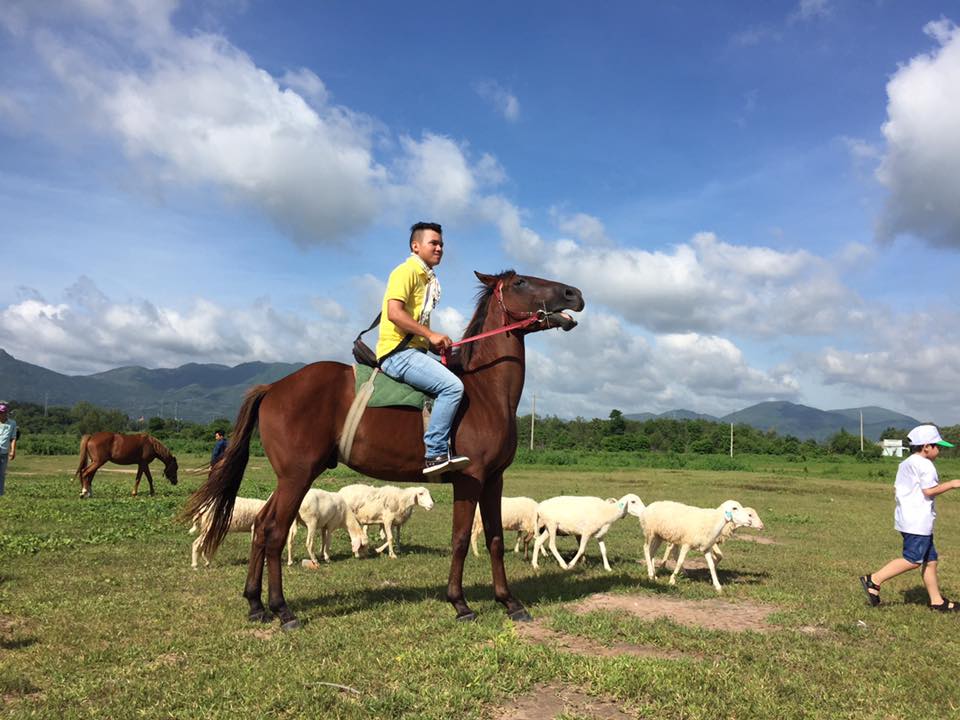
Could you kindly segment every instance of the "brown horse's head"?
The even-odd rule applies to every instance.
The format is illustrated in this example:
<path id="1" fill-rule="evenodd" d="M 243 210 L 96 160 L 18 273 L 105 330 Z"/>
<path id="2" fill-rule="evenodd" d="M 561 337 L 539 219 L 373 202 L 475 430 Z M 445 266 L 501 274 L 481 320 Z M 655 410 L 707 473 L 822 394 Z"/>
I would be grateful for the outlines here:
<path id="1" fill-rule="evenodd" d="M 584 307 L 583 295 L 579 289 L 565 284 L 532 276 L 520 275 L 510 269 L 497 275 L 486 275 L 475 271 L 476 276 L 484 284 L 482 295 L 486 296 L 493 295 L 509 322 L 515 322 L 539 314 L 541 319 L 529 327 L 528 332 L 555 327 L 568 331 L 578 324 L 564 310 L 581 311 Z"/>
<path id="2" fill-rule="evenodd" d="M 172 485 L 176 485 L 178 481 L 177 472 L 178 474 L 178 463 L 175 456 L 171 455 L 169 460 L 165 462 L 164 473 L 165 477 L 170 481 Z"/>

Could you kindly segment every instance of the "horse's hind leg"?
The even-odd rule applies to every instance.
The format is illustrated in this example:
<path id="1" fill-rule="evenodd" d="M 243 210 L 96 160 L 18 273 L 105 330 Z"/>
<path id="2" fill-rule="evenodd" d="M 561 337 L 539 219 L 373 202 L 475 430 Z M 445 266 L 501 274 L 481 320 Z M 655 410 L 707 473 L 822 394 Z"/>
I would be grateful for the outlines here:
<path id="1" fill-rule="evenodd" d="M 80 493 L 80 499 L 92 498 L 92 481 L 96 471 L 106 463 L 106 461 L 97 461 L 86 466 L 86 468 L 81 472 L 80 479 L 81 488 Z"/>
<path id="2" fill-rule="evenodd" d="M 313 479 L 308 477 L 301 481 L 286 481 L 280 477 L 276 490 L 268 503 L 257 517 L 255 547 L 251 553 L 251 572 L 256 555 L 260 558 L 256 575 L 256 599 L 258 604 L 262 577 L 263 557 L 266 559 L 268 575 L 268 608 L 279 617 L 283 629 L 288 630 L 300 627 L 300 622 L 286 604 L 282 589 L 282 551 L 286 543 L 291 524 L 295 519 L 301 503 Z M 248 573 L 248 591 L 252 574 Z M 245 590 L 245 595 L 250 601 L 250 597 Z M 251 600 L 251 615 L 253 611 L 253 605 Z"/>

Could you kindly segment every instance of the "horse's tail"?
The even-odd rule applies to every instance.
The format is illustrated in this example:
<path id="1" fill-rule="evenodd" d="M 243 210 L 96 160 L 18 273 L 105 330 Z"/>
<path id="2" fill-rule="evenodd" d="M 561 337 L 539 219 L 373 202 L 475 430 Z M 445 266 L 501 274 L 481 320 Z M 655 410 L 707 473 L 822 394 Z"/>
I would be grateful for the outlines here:
<path id="1" fill-rule="evenodd" d="M 78 479 L 85 466 L 87 455 L 87 445 L 90 438 L 90 434 L 84 434 L 82 437 L 80 447 L 80 459 L 78 468 L 73 476 Z"/>
<path id="2" fill-rule="evenodd" d="M 257 423 L 260 404 L 271 385 L 258 385 L 249 390 L 239 411 L 231 440 L 221 460 L 212 467 L 207 480 L 190 498 L 181 516 L 185 520 L 192 520 L 200 513 L 206 514 L 204 539 L 201 549 L 206 557 L 212 556 L 228 531 L 235 501 L 249 457 L 250 438 Z"/>

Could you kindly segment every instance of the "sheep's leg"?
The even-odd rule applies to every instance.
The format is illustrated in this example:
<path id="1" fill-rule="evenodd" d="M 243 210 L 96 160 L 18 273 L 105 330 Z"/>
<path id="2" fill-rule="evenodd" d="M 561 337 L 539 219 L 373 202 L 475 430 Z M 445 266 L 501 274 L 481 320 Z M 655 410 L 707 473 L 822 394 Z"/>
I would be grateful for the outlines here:
<path id="1" fill-rule="evenodd" d="M 532 557 L 532 565 L 535 569 L 539 567 L 538 562 L 539 553 L 540 553 L 543 545 L 549 535 L 548 531 L 545 529 L 542 533 L 537 536 L 534 545 Z"/>
<path id="2" fill-rule="evenodd" d="M 516 554 L 519 552 L 522 533 L 522 531 L 518 531 L 516 541 L 513 552 Z"/>
<path id="3" fill-rule="evenodd" d="M 722 593 L 722 587 L 719 582 L 716 572 L 715 564 L 712 549 L 708 548 L 705 553 L 705 557 L 710 571 L 713 584 L 714 587 L 718 593 Z"/>
<path id="4" fill-rule="evenodd" d="M 291 525 L 291 527 L 287 539 L 287 565 L 289 566 L 293 565 L 293 555 L 292 550 L 295 537 L 298 531 L 297 524 L 295 520 Z"/>
<path id="5" fill-rule="evenodd" d="M 714 561 L 717 565 L 723 558 L 723 553 L 722 553 L 718 543 L 716 543 L 712 546 L 711 551 L 714 557 Z"/>
<path id="6" fill-rule="evenodd" d="M 681 546 L 674 570 L 670 578 L 669 585 L 676 585 L 676 578 L 683 565 L 686 556 L 691 546 L 685 543 L 681 545 Z"/>
<path id="7" fill-rule="evenodd" d="M 388 549 L 388 556 L 396 560 L 397 556 L 395 553 L 393 545 L 392 522 L 393 516 L 388 512 L 384 514 L 384 519 L 383 528 L 386 534 L 386 541 L 383 545 L 376 549 L 377 554 L 382 553 L 384 549 Z"/>
<path id="8" fill-rule="evenodd" d="M 322 552 L 325 563 L 330 561 L 330 556 L 329 552 L 331 544 L 331 538 L 332 534 L 331 530 L 326 527 L 322 528 Z"/>
<path id="9" fill-rule="evenodd" d="M 479 501 L 487 547 L 490 555 L 495 599 L 504 607 L 509 618 L 515 621 L 527 621 L 533 619 L 522 603 L 513 596 L 508 585 L 504 563 L 504 534 L 502 526 L 502 496 L 503 478 L 501 473 L 488 478 L 482 489 L 482 493 Z"/>
<path id="10" fill-rule="evenodd" d="M 607 558 L 605 544 L 603 540 L 598 540 L 598 544 L 600 549 L 604 567 L 608 572 L 613 570 L 610 566 Z"/>
<path id="11" fill-rule="evenodd" d="M 655 579 L 656 568 L 653 559 L 661 542 L 661 538 L 656 535 L 645 537 L 644 550 L 644 554 L 648 573 L 648 577 L 651 581 Z"/>
<path id="12" fill-rule="evenodd" d="M 477 543 L 477 539 L 480 534 L 483 530 L 482 525 L 478 525 L 475 521 L 472 528 L 470 541 L 471 545 L 472 552 L 475 557 L 479 557 L 478 547 Z"/>
<path id="13" fill-rule="evenodd" d="M 556 545 L 556 536 L 557 528 L 555 524 L 548 524 L 547 531 L 549 534 L 549 548 L 560 565 L 564 569 L 568 569 L 568 566 L 559 552 Z"/>
<path id="14" fill-rule="evenodd" d="M 192 544 L 191 558 L 192 557 L 191 567 L 195 569 L 199 566 L 197 561 L 199 548 L 203 541 L 204 537 L 204 533 L 200 532 Z M 206 557 L 203 558 L 206 562 Z"/>
<path id="15" fill-rule="evenodd" d="M 315 542 L 317 526 L 317 518 L 314 517 L 309 519 L 305 524 L 307 529 L 306 548 L 309 558 L 316 565 L 320 564 L 315 553 Z M 322 533 L 321 534 L 321 543 L 323 542 Z"/>
<path id="16" fill-rule="evenodd" d="M 568 568 L 573 568 L 577 562 L 585 553 L 590 536 L 586 533 L 581 536 L 579 547 L 577 552 L 568 564 Z"/>
<path id="17" fill-rule="evenodd" d="M 477 616 L 466 602 L 463 591 L 463 568 L 469 548 L 469 540 L 482 483 L 478 479 L 462 474 L 456 474 L 453 481 L 454 499 L 452 518 L 452 557 L 448 580 L 447 599 L 455 608 L 457 621 L 473 621 Z"/>
<path id="18" fill-rule="evenodd" d="M 665 550 L 662 560 L 660 562 L 660 567 L 666 567 L 671 554 L 675 548 L 675 545 L 672 543 L 668 543 Z"/>

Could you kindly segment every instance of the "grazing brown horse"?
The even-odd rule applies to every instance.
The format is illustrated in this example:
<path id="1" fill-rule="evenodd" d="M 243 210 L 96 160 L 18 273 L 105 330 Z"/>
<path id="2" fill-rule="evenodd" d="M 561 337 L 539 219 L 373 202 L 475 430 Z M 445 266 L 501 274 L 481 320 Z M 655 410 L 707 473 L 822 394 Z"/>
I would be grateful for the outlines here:
<path id="1" fill-rule="evenodd" d="M 562 310 L 582 310 L 584 301 L 578 288 L 509 271 L 493 276 L 476 273 L 482 284 L 475 313 L 467 329 L 467 336 L 495 330 L 527 318 L 531 323 L 525 329 L 500 333 L 463 347 L 459 371 L 465 391 L 454 426 L 455 452 L 469 456 L 471 464 L 462 471 L 444 476 L 454 487 L 452 558 L 446 595 L 461 621 L 475 618 L 463 595 L 462 576 L 476 507 L 479 502 L 491 562 L 495 597 L 514 621 L 531 619 L 523 605 L 510 593 L 504 568 L 501 500 L 504 472 L 513 460 L 517 444 L 516 413 L 524 384 L 525 362 L 524 334 L 552 327 L 573 328 L 577 323 Z M 249 440 L 257 421 L 264 450 L 278 478 L 277 488 L 256 520 L 244 596 L 249 601 L 249 620 L 269 621 L 261 599 L 264 561 L 268 568 L 268 604 L 286 630 L 300 625 L 286 604 L 282 590 L 281 555 L 288 530 L 311 483 L 323 470 L 338 465 L 337 442 L 356 390 L 352 366 L 334 362 L 316 362 L 272 384 L 256 386 L 249 390 L 239 411 L 232 440 L 221 463 L 213 467 L 206 483 L 193 494 L 183 514 L 187 519 L 209 506 L 214 512 L 203 550 L 210 557 L 224 537 L 249 455 Z M 424 451 L 421 410 L 403 407 L 367 408 L 357 430 L 348 466 L 365 475 L 389 481 L 421 483 Z"/>
<path id="2" fill-rule="evenodd" d="M 92 498 L 92 480 L 98 469 L 108 462 L 124 465 L 138 464 L 138 470 L 132 495 L 136 497 L 142 476 L 145 474 L 150 488 L 150 495 L 154 495 L 153 479 L 148 466 L 155 458 L 160 458 L 164 465 L 164 475 L 173 485 L 177 484 L 178 465 L 175 456 L 159 441 L 150 435 L 141 433 L 132 435 L 109 432 L 100 432 L 82 436 L 80 448 L 80 463 L 75 475 L 81 482 L 80 498 Z"/>

